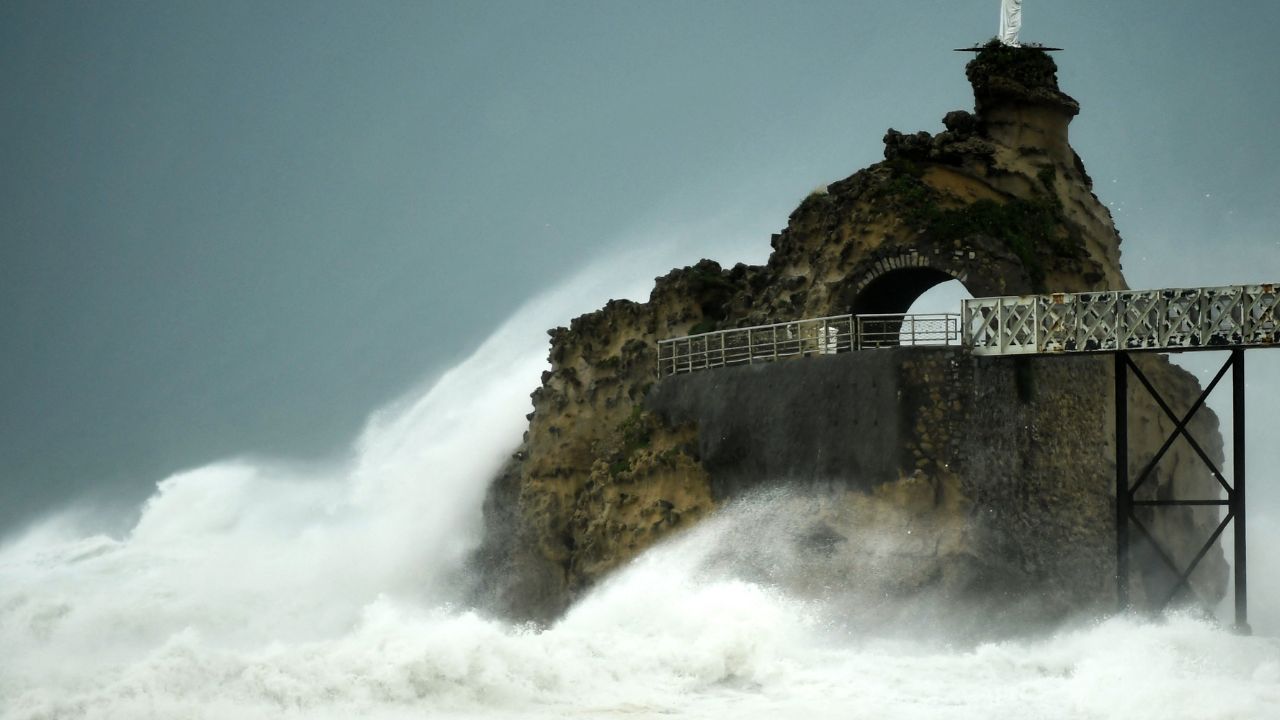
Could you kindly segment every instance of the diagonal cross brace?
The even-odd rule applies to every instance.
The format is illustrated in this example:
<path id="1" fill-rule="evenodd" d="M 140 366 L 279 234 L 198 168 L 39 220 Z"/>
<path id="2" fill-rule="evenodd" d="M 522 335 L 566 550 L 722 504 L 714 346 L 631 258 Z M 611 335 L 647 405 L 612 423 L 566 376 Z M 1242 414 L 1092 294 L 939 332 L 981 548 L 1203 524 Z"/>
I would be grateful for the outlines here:
<path id="1" fill-rule="evenodd" d="M 1157 452 L 1147 464 L 1135 483 L 1128 490 L 1131 496 L 1141 487 L 1152 474 L 1156 466 L 1179 436 L 1184 437 L 1193 450 L 1205 464 L 1218 482 L 1230 496 L 1235 490 L 1228 484 L 1220 470 L 1190 433 L 1187 427 L 1190 421 L 1202 407 L 1217 385 L 1234 363 L 1234 356 L 1227 361 L 1184 416 L 1179 418 L 1146 377 L 1127 355 L 1122 355 L 1124 365 L 1131 370 L 1165 414 L 1176 423 L 1176 427 Z"/>
<path id="2" fill-rule="evenodd" d="M 1184 587 L 1202 606 L 1208 606 L 1189 584 L 1190 577 L 1199 564 L 1218 540 L 1221 534 L 1234 518 L 1234 514 L 1229 510 L 1208 539 L 1201 547 L 1185 570 L 1179 570 L 1177 564 L 1136 515 L 1130 513 L 1130 519 L 1145 537 L 1158 556 L 1164 563 L 1178 578 L 1156 610 L 1162 612 Z"/>

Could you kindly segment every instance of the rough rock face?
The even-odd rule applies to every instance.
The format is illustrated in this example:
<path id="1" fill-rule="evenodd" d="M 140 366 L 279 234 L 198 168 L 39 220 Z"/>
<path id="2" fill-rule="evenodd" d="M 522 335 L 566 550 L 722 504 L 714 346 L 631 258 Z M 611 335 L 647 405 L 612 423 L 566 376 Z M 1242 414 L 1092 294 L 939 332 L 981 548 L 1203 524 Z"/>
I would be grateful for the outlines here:
<path id="1" fill-rule="evenodd" d="M 1068 141 L 1067 128 L 1080 106 L 1057 88 L 1054 61 L 1040 50 L 987 47 L 966 68 L 975 91 L 976 113 L 948 112 L 941 134 L 887 132 L 884 160 L 807 197 L 792 214 L 765 266 L 722 267 L 708 259 L 658 278 L 648 302 L 614 301 L 551 332 L 551 368 L 536 391 L 525 440 L 492 488 L 486 505 L 487 539 L 477 555 L 483 578 L 477 599 L 521 616 L 548 620 L 604 574 L 743 492 L 770 483 L 794 482 L 822 493 L 822 536 L 841 538 L 844 553 L 858 554 L 855 526 L 877 525 L 891 535 L 916 527 L 912 543 L 921 543 L 896 588 L 906 594 L 928 588 L 995 599 L 1036 592 L 1052 614 L 1110 600 L 1114 567 L 1109 363 L 1097 358 L 1022 361 L 973 359 L 957 351 L 913 350 L 880 351 L 695 374 L 654 385 L 657 339 L 720 329 L 848 313 L 901 313 L 928 287 L 956 278 L 975 296 L 1126 288 L 1119 264 L 1119 235 Z M 1176 445 L 1149 492 L 1217 492 L 1186 449 Z M 1153 522 L 1170 535 L 1174 555 L 1189 555 L 1215 523 L 1203 513 L 1164 510 Z M 1153 432 L 1167 425 L 1152 406 L 1133 411 L 1135 453 L 1164 439 Z M 1219 598 L 1225 586 L 1226 564 L 1215 551 L 1194 578 L 1201 595 Z M 1145 364 L 1175 387 L 1174 398 L 1194 398 L 1197 382 L 1158 357 Z M 1140 580 L 1154 593 L 1166 579 L 1151 569 Z M 1222 454 L 1214 420 L 1201 427 L 1219 442 L 1208 452 Z"/>

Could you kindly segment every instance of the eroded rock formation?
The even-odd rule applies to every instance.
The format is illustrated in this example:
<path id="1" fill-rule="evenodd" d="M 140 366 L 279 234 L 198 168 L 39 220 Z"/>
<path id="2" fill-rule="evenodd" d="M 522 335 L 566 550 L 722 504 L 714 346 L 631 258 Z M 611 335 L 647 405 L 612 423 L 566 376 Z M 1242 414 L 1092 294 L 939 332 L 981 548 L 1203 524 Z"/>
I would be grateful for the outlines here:
<path id="1" fill-rule="evenodd" d="M 668 535 L 694 523 L 725 502 L 762 485 L 790 483 L 815 490 L 814 533 L 832 540 L 828 572 L 857 567 L 867 532 L 902 540 L 892 592 L 906 595 L 928 589 L 1000 603 L 1016 596 L 1038 596 L 1040 609 L 1053 615 L 1112 601 L 1114 564 L 1109 364 L 1096 357 L 1032 361 L 984 360 L 953 350 L 876 351 L 701 373 L 654 382 L 657 339 L 720 329 L 848 313 L 901 313 L 934 284 L 958 278 L 974 296 L 1125 288 L 1115 225 L 1068 141 L 1068 127 L 1080 106 L 1058 89 L 1054 61 L 1041 50 L 987 47 L 967 67 L 977 111 L 947 113 L 940 134 L 887 132 L 884 160 L 805 198 L 773 241 L 767 265 L 724 268 L 708 259 L 659 277 L 647 303 L 616 301 L 551 331 L 551 367 L 533 394 L 534 408 L 523 443 L 490 491 L 485 510 L 488 532 L 477 559 L 484 572 L 479 597 L 517 615 L 549 620 L 601 577 Z M 1177 447 L 1147 491 L 1217 491 L 1186 449 Z M 1169 535 L 1176 554 L 1183 554 L 1213 527 L 1207 513 L 1169 512 L 1150 521 Z M 1158 445 L 1168 424 L 1153 406 L 1133 412 L 1137 448 Z M 1181 398 L 1194 398 L 1198 383 L 1160 357 L 1145 362 Z M 1219 597 L 1225 584 L 1226 564 L 1216 551 L 1194 579 L 1204 595 Z M 1139 583 L 1156 594 L 1165 580 L 1153 569 Z M 1199 429 L 1217 439 L 1216 421 L 1209 415 Z"/>

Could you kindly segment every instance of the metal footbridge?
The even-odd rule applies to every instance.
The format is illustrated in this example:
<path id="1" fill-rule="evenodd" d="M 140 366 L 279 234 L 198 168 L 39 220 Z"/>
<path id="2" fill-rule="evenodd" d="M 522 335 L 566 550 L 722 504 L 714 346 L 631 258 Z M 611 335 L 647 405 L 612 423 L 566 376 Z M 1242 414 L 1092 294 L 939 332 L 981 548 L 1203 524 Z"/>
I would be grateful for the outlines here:
<path id="1" fill-rule="evenodd" d="M 722 367 L 770 362 L 798 357 L 906 346 L 960 346 L 977 356 L 1017 357 L 1107 353 L 1114 357 L 1116 560 L 1116 591 L 1121 608 L 1129 606 L 1131 526 L 1140 533 L 1179 580 L 1157 608 L 1165 607 L 1182 591 L 1193 593 L 1188 578 L 1229 525 L 1234 524 L 1234 604 L 1236 629 L 1248 633 L 1245 501 L 1245 350 L 1280 346 L 1280 283 L 1237 286 L 1091 292 L 965 299 L 959 314 L 923 315 L 847 315 L 716 331 L 659 341 L 657 371 L 659 378 Z M 1228 351 L 1230 355 L 1187 413 L 1177 414 L 1133 360 L 1132 354 L 1147 352 L 1179 353 L 1195 351 Z M 1139 507 L 1225 506 L 1225 515 L 1188 566 L 1182 567 L 1164 550 L 1134 512 Z M 1206 498 L 1139 500 L 1135 494 L 1152 476 L 1157 464 L 1179 437 L 1184 438 L 1224 490 L 1226 499 Z M 1130 375 L 1138 380 L 1176 427 L 1134 479 L 1129 474 L 1128 397 Z M 1188 425 L 1229 370 L 1232 376 L 1232 483 L 1188 430 Z"/>
<path id="2" fill-rule="evenodd" d="M 735 365 L 763 363 L 803 356 L 902 346 L 962 346 L 981 356 L 1039 355 L 1092 352 L 1176 352 L 1276 346 L 1280 341 L 1277 283 L 1240 286 L 1056 294 L 965 299 L 959 314 L 902 314 L 842 315 L 714 331 L 658 341 L 657 375 L 661 377 Z"/>

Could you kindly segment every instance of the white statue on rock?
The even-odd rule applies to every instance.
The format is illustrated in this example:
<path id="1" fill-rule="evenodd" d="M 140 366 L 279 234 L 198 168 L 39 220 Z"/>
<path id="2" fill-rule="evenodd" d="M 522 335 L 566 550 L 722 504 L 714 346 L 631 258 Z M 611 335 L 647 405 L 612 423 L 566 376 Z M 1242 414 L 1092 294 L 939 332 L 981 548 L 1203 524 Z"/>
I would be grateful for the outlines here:
<path id="1" fill-rule="evenodd" d="M 1022 0 L 1002 0 L 1002 4 L 998 39 L 1004 45 L 1012 47 L 1020 47 L 1019 36 L 1021 25 L 1021 12 Z"/>

